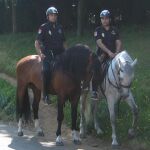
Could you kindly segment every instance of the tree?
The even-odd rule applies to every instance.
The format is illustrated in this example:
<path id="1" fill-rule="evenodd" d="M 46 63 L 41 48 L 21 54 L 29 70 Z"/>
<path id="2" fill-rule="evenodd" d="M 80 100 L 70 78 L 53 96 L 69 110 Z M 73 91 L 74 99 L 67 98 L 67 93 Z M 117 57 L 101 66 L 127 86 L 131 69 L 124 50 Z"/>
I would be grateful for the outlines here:
<path id="1" fill-rule="evenodd" d="M 85 11 L 84 13 L 86 1 L 84 0 L 79 0 L 78 2 L 77 15 L 77 35 L 80 36 L 83 32 L 84 21 Z"/>
<path id="2" fill-rule="evenodd" d="M 16 0 L 11 0 L 12 10 L 12 32 L 15 33 L 16 33 L 17 29 L 16 22 Z"/>

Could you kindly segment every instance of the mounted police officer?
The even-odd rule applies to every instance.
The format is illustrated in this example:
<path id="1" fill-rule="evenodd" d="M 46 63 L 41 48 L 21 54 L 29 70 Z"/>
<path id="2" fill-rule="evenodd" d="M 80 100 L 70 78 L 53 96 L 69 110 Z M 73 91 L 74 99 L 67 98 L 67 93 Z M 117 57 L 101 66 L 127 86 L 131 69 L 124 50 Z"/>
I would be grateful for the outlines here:
<path id="1" fill-rule="evenodd" d="M 57 22 L 58 12 L 58 11 L 55 7 L 51 7 L 47 9 L 46 14 L 48 21 L 47 23 L 41 25 L 38 31 L 37 37 L 35 41 L 35 47 L 43 63 L 43 99 L 45 103 L 50 104 L 51 102 L 50 98 L 48 94 L 49 93 L 49 89 L 48 89 L 51 78 L 51 68 L 50 70 L 51 64 L 50 66 L 52 59 L 53 61 L 55 57 L 63 53 L 66 47 L 65 40 L 65 38 L 62 26 Z"/>
<path id="2" fill-rule="evenodd" d="M 102 25 L 96 28 L 94 33 L 94 37 L 96 41 L 97 49 L 97 53 L 99 56 L 100 60 L 102 64 L 106 62 L 109 59 L 113 59 L 122 49 L 122 42 L 121 42 L 119 33 L 117 28 L 112 26 L 111 25 L 111 19 L 109 10 L 103 10 L 100 14 L 101 24 Z M 93 80 L 92 86 L 93 84 L 93 91 L 92 98 L 96 100 L 98 99 L 97 96 L 97 85 Z"/>

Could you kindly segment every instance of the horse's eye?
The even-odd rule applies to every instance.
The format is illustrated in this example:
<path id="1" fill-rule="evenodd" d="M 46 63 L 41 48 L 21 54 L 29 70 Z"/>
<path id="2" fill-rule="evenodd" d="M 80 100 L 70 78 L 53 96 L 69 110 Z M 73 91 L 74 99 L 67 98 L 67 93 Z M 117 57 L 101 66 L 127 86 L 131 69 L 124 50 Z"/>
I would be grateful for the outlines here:
<path id="1" fill-rule="evenodd" d="M 121 72 L 123 73 L 124 72 L 121 68 L 120 71 Z"/>

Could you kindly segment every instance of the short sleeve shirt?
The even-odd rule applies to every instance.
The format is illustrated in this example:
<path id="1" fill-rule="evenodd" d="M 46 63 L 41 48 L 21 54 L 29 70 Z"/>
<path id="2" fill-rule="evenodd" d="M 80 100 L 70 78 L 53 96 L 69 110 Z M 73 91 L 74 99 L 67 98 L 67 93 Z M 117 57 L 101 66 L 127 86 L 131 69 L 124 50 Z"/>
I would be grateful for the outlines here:
<path id="1" fill-rule="evenodd" d="M 106 30 L 101 26 L 96 28 L 94 33 L 94 37 L 96 41 L 100 39 L 101 39 L 103 44 L 110 50 L 113 52 L 117 51 L 116 50 L 116 40 L 120 39 L 120 36 L 118 31 L 117 28 L 111 26 L 109 30 L 108 31 Z M 100 46 L 99 48 L 97 44 L 97 46 L 98 50 L 101 51 Z"/>
<path id="2" fill-rule="evenodd" d="M 58 24 L 53 25 L 53 24 L 49 22 L 47 23 L 46 23 L 40 26 L 39 30 L 38 31 L 36 39 L 40 41 L 42 44 L 43 48 L 43 52 L 45 55 L 49 55 L 50 51 L 53 51 L 54 55 L 56 54 L 56 55 L 60 53 L 61 53 L 61 52 L 63 48 L 63 43 L 65 40 L 64 32 L 62 26 Z"/>

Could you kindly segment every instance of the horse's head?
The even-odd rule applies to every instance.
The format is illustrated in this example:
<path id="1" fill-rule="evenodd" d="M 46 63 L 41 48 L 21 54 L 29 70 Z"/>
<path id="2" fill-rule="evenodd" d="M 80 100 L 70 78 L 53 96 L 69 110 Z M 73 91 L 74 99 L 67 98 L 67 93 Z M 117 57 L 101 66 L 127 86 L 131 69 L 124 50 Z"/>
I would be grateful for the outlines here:
<path id="1" fill-rule="evenodd" d="M 134 61 L 129 57 L 125 57 L 124 59 L 120 58 L 118 58 L 118 64 L 117 62 L 118 70 L 117 68 L 118 72 L 118 76 L 120 89 L 123 97 L 127 97 L 129 93 L 129 89 L 131 86 L 132 82 L 134 78 L 134 68 L 137 63 L 137 59 L 134 60 Z M 129 60 L 126 58 L 130 58 L 130 60 Z"/>

